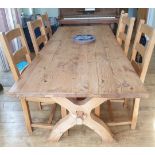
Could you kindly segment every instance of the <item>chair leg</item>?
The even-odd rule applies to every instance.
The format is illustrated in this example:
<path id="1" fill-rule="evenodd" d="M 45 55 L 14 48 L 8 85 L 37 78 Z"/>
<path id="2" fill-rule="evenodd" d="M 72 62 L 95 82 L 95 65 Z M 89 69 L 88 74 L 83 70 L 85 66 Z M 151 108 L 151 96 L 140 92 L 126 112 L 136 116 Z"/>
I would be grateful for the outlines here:
<path id="1" fill-rule="evenodd" d="M 0 91 L 4 90 L 3 89 L 3 87 L 1 83 L 0 84 Z"/>
<path id="2" fill-rule="evenodd" d="M 125 97 L 123 104 L 123 108 L 127 108 L 128 110 L 128 102 L 126 98 Z"/>
<path id="3" fill-rule="evenodd" d="M 132 119 L 131 124 L 131 129 L 135 129 L 136 127 L 138 115 L 139 109 L 140 98 L 136 98 L 135 101 L 134 105 L 132 106 L 134 106 L 133 109 Z"/>
<path id="4" fill-rule="evenodd" d="M 56 104 L 52 104 L 51 106 L 51 110 L 48 122 L 48 124 L 52 124 L 52 122 L 55 112 L 56 108 Z"/>
<path id="5" fill-rule="evenodd" d="M 65 108 L 61 107 L 61 114 L 62 118 L 66 116 L 67 114 L 67 110 Z M 67 135 L 69 134 L 67 130 L 64 134 L 64 136 L 69 136 Z"/>
<path id="6" fill-rule="evenodd" d="M 41 103 L 42 102 L 38 103 L 38 109 L 41 110 L 42 110 L 42 106 Z"/>
<path id="7" fill-rule="evenodd" d="M 28 101 L 27 101 L 23 98 L 21 98 L 21 103 L 24 115 L 26 126 L 29 134 L 32 134 L 32 129 L 31 124 L 32 120 L 31 122 L 31 117 L 29 108 Z"/>
<path id="8" fill-rule="evenodd" d="M 99 118 L 100 114 L 100 106 L 99 106 L 95 108 L 95 112 L 96 116 L 98 116 Z"/>
<path id="9" fill-rule="evenodd" d="M 109 100 L 107 100 L 108 109 L 109 113 L 110 120 L 113 121 L 114 121 L 114 119 L 112 111 L 111 101 Z"/>
<path id="10" fill-rule="evenodd" d="M 61 114 L 62 118 L 66 116 L 67 114 L 67 110 L 65 108 L 61 107 Z"/>

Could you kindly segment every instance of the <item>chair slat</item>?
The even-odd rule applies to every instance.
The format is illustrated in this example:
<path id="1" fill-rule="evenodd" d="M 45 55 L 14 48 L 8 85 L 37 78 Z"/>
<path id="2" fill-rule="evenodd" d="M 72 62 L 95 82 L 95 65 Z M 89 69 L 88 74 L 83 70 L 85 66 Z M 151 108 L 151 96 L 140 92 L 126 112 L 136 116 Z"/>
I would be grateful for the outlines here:
<path id="1" fill-rule="evenodd" d="M 20 62 L 22 60 L 26 60 L 25 54 L 26 56 L 27 52 L 26 49 L 27 48 L 23 47 L 22 48 L 15 52 L 13 55 L 15 63 L 16 64 Z"/>
<path id="2" fill-rule="evenodd" d="M 17 28 L 15 29 L 14 29 L 6 33 L 5 35 L 8 41 L 9 42 L 14 39 L 20 36 L 21 35 L 20 31 L 21 30 Z"/>
<path id="3" fill-rule="evenodd" d="M 136 72 L 140 77 L 142 70 L 141 68 L 140 70 L 140 67 L 136 62 L 132 60 L 131 63 Z"/>
<path id="4" fill-rule="evenodd" d="M 44 45 L 46 44 L 48 39 L 47 39 L 45 27 L 43 23 L 42 19 L 36 19 L 38 20 L 27 22 L 27 23 L 29 31 L 33 45 L 36 55 L 39 53 L 40 49 L 39 47 L 41 43 L 44 43 Z M 35 33 L 36 32 L 34 32 L 36 28 L 39 28 L 41 33 L 41 34 L 37 39 Z"/>
<path id="5" fill-rule="evenodd" d="M 45 35 L 41 35 L 43 36 L 39 36 L 37 39 L 37 44 L 40 45 L 40 44 L 45 42 L 46 40 L 46 39 Z"/>
<path id="6" fill-rule="evenodd" d="M 122 21 L 124 24 L 129 25 L 130 25 L 130 18 L 127 17 L 129 16 L 123 16 Z"/>
<path id="7" fill-rule="evenodd" d="M 122 45 L 124 43 L 123 49 L 125 54 L 126 54 L 126 56 L 128 55 L 129 47 L 131 39 L 133 28 L 135 20 L 135 18 L 133 18 L 135 17 L 129 18 L 127 13 L 124 13 L 124 11 L 122 11 L 121 14 L 119 21 L 118 27 L 117 31 L 116 38 L 119 44 Z M 128 27 L 127 32 L 126 34 L 125 30 L 126 32 L 126 26 Z"/>
<path id="8" fill-rule="evenodd" d="M 142 44 L 138 43 L 137 43 L 135 48 L 136 48 L 137 51 L 143 56 L 144 56 L 146 49 Z"/>
<path id="9" fill-rule="evenodd" d="M 149 26 L 145 24 L 144 23 L 141 27 L 141 28 L 140 32 L 145 34 L 149 37 L 151 37 L 153 32 L 153 28 L 152 28 Z"/>
<path id="10" fill-rule="evenodd" d="M 50 33 L 50 28 L 47 27 L 46 30 L 46 34 Z"/>
<path id="11" fill-rule="evenodd" d="M 34 29 L 38 28 L 42 26 L 42 22 L 39 20 L 34 20 L 36 21 L 32 21 L 31 24 L 33 28 Z"/>
<path id="12" fill-rule="evenodd" d="M 48 20 L 46 14 L 42 15 L 41 16 L 43 20 L 44 21 Z"/>
<path id="13" fill-rule="evenodd" d="M 121 32 L 119 34 L 119 38 L 120 38 L 125 41 L 126 39 L 126 34 Z"/>

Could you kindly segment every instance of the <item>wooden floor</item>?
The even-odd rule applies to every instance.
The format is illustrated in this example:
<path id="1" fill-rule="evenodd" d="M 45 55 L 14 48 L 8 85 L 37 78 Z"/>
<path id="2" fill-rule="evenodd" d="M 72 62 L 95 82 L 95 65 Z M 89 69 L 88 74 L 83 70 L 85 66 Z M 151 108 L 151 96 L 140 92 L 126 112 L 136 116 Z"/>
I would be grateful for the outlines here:
<path id="1" fill-rule="evenodd" d="M 49 137 L 50 130 L 44 129 L 35 129 L 32 136 L 29 136 L 26 130 L 22 111 L 21 106 L 17 98 L 11 97 L 7 95 L 7 91 L 12 85 L 14 81 L 10 72 L 0 72 L 0 82 L 4 87 L 4 91 L 0 95 L 0 146 L 155 146 L 155 54 L 154 52 L 149 68 L 148 73 L 146 77 L 145 85 L 151 96 L 147 99 L 142 99 L 140 105 L 140 110 L 138 122 L 136 130 L 130 130 L 130 126 L 126 126 L 110 127 L 115 136 L 116 142 L 110 144 L 102 143 L 100 137 L 90 129 L 84 126 L 77 126 L 72 128 L 69 132 L 69 136 L 61 138 L 60 142 L 56 143 L 52 143 L 47 141 L 48 135 Z M 44 106 L 43 111 L 39 111 L 37 106 L 32 102 L 30 107 L 32 112 L 33 120 L 36 122 L 41 121 L 45 122 L 48 120 L 48 116 L 50 111 L 48 106 Z M 122 104 L 117 103 L 112 105 L 115 110 L 114 115 L 116 119 L 125 119 L 128 115 L 127 110 L 123 110 Z M 107 107 L 104 103 L 101 108 L 102 110 L 101 116 L 103 120 L 108 121 L 109 119 L 107 111 Z M 58 121 L 60 117 L 60 107 L 57 107 L 56 115 L 54 119 L 54 123 Z"/>

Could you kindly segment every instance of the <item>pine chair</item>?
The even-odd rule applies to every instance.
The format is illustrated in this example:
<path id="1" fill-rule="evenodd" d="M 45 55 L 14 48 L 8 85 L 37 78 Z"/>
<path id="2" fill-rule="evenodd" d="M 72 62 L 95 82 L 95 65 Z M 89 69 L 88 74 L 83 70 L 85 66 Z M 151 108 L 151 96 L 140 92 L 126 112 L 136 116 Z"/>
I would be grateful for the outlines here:
<path id="1" fill-rule="evenodd" d="M 37 19 L 40 19 L 42 22 L 47 36 L 49 39 L 52 35 L 52 31 L 51 27 L 48 16 L 47 11 L 46 13 L 40 16 L 37 16 Z"/>
<path id="2" fill-rule="evenodd" d="M 123 45 L 123 49 L 126 56 L 128 55 L 129 47 L 131 39 L 133 29 L 134 25 L 135 19 L 134 17 L 129 18 L 128 15 L 128 13 L 125 13 L 123 9 L 121 12 L 121 16 L 120 17 L 117 31 L 116 36 L 116 38 L 118 42 L 122 47 Z M 111 121 L 113 118 L 113 116 L 111 110 L 111 104 L 109 100 L 107 102 L 108 108 L 108 112 L 109 110 Z M 118 99 L 112 101 L 119 102 L 123 103 L 123 106 L 127 105 L 126 104 L 126 99 L 124 103 L 124 100 L 125 99 L 122 99 L 116 100 Z M 95 113 L 98 117 L 100 114 L 100 107 L 96 107 L 98 108 L 95 108 Z"/>
<path id="3" fill-rule="evenodd" d="M 44 43 L 45 46 L 48 40 L 46 33 L 46 31 L 42 20 L 41 19 L 37 19 L 37 20 L 29 22 L 27 22 L 28 27 L 29 31 L 32 41 L 35 51 L 36 55 L 38 55 L 40 50 L 39 47 L 40 44 L 43 43 Z M 66 116 L 67 112 L 65 108 L 61 107 L 61 115 L 62 117 Z M 37 38 L 36 39 L 35 30 L 37 28 L 39 28 L 41 33 L 41 35 Z M 46 17 L 47 19 L 47 16 Z M 50 123 L 50 120 L 49 121 Z"/>
<path id="4" fill-rule="evenodd" d="M 128 53 L 131 40 L 133 28 L 134 26 L 135 18 L 133 17 L 129 18 L 128 15 L 128 13 L 125 13 L 123 9 L 121 12 L 121 15 L 119 21 L 116 37 L 117 40 L 120 45 L 123 46 L 123 49 L 126 56 L 128 56 Z M 126 98 L 124 102 L 124 99 L 118 99 L 120 100 L 115 99 L 117 100 L 113 100 L 111 101 L 116 102 L 123 103 L 123 106 L 127 105 L 127 101 Z M 109 113 L 110 111 L 110 116 L 111 120 L 113 120 L 113 116 L 111 110 L 111 105 L 109 101 L 107 101 L 108 107 Z M 99 112 L 99 109 L 98 110 Z"/>
<path id="5" fill-rule="evenodd" d="M 129 18 L 128 15 L 128 13 L 124 13 L 124 12 L 122 9 L 121 15 L 119 21 L 118 27 L 116 35 L 116 38 L 118 42 L 122 47 L 123 45 L 123 49 L 127 57 L 128 54 L 129 48 L 129 47 L 132 35 L 133 28 L 134 26 L 135 18 L 133 17 Z"/>
<path id="6" fill-rule="evenodd" d="M 131 63 L 139 77 L 142 82 L 144 83 L 144 82 L 148 68 L 150 62 L 154 47 L 155 41 L 155 29 L 154 29 L 146 24 L 144 24 L 145 22 L 144 20 L 140 20 L 137 30 L 137 31 L 134 43 L 132 50 Z M 127 122 L 111 123 L 108 124 L 113 126 L 116 125 L 120 125 L 131 124 L 131 129 L 135 129 L 136 127 L 138 115 L 139 109 L 140 98 L 135 98 L 133 104 L 132 119 Z M 145 46 L 140 43 L 140 40 L 142 35 L 145 35 L 146 39 L 147 37 L 147 42 Z M 136 55 L 137 55 L 137 51 L 142 57 L 142 64 L 141 62 L 137 62 Z M 112 100 L 108 101 L 111 102 Z"/>
<path id="7" fill-rule="evenodd" d="M 131 59 L 131 62 L 135 70 L 139 76 L 141 81 L 144 83 L 146 75 L 149 65 L 154 48 L 155 40 L 155 29 L 154 29 L 146 24 L 144 24 L 145 22 L 144 20 L 140 20 L 140 24 L 139 24 L 135 40 L 133 47 Z M 138 114 L 139 108 L 140 98 L 136 98 L 135 100 L 133 112 L 131 127 L 133 129 L 135 129 L 137 121 Z M 143 33 L 147 38 L 147 43 L 144 47 L 143 45 L 138 42 L 140 42 L 141 36 Z M 137 63 L 136 60 L 136 56 L 137 52 L 140 53 L 143 59 L 142 58 L 142 63 Z"/>
<path id="8" fill-rule="evenodd" d="M 4 51 L 5 54 L 7 59 L 12 73 L 15 81 L 19 80 L 21 76 L 24 71 L 29 65 L 31 63 L 31 59 L 29 49 L 22 29 L 19 24 L 16 26 L 18 27 L 6 33 L 1 33 L 0 36 L 0 40 L 2 44 Z M 51 128 L 51 124 L 49 124 L 49 122 L 45 124 L 41 123 L 34 123 L 32 122 L 30 113 L 29 106 L 28 102 L 36 102 L 38 105 L 41 102 L 49 104 L 52 104 L 52 112 L 50 116 L 49 121 L 53 120 L 52 119 L 51 116 L 52 118 L 55 109 L 55 105 L 53 101 L 50 100 L 52 99 L 42 98 L 31 97 L 27 98 L 20 98 L 24 114 L 26 125 L 27 129 L 29 133 L 32 133 L 32 127 L 49 128 Z M 11 45 L 11 41 L 17 38 L 18 38 L 19 38 L 21 42 L 21 48 L 18 50 L 14 52 L 13 53 L 13 49 Z"/>
<path id="9" fill-rule="evenodd" d="M 38 55 L 40 50 L 41 50 L 41 46 L 40 48 L 41 45 L 45 46 L 45 43 L 46 45 L 48 39 L 47 37 L 45 28 L 43 23 L 41 19 L 38 19 L 34 21 L 27 22 L 28 28 L 32 41 L 33 45 L 36 55 Z M 40 30 L 41 35 L 38 37 L 37 37 L 35 33 L 36 29 Z"/>

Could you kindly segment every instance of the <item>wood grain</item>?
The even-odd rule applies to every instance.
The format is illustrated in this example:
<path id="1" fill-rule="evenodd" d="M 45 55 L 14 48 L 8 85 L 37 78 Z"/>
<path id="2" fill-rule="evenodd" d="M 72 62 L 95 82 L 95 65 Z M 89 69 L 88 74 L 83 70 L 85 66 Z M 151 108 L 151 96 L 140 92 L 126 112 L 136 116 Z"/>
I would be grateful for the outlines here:
<path id="1" fill-rule="evenodd" d="M 37 56 L 29 67 L 25 71 L 22 75 L 20 80 L 14 84 L 12 88 L 10 89 L 9 94 L 20 96 L 27 96 L 48 97 L 52 96 L 71 97 L 90 97 L 117 98 L 126 98 L 147 97 L 148 95 L 143 85 L 135 71 L 114 36 L 109 26 L 101 25 L 103 26 L 90 26 L 68 27 L 60 27 L 47 44 L 41 53 Z M 94 43 L 82 45 L 77 44 L 72 41 L 72 37 L 77 34 L 91 34 L 96 36 L 96 40 Z"/>
<path id="2" fill-rule="evenodd" d="M 17 25 L 15 29 L 11 30 L 8 32 L 4 33 L 4 32 L 0 34 L 0 43 L 2 44 L 3 50 L 4 52 L 10 67 L 12 73 L 15 81 L 17 81 L 20 77 L 20 73 L 16 65 L 18 63 L 24 60 L 28 62 L 29 64 L 31 63 L 31 59 L 29 50 L 24 34 L 23 30 L 20 25 Z M 18 37 L 20 38 L 21 46 L 22 46 L 21 49 L 17 50 L 18 51 L 13 52 L 13 49 L 11 47 L 11 42 L 13 39 L 17 39 Z"/>
<path id="3" fill-rule="evenodd" d="M 23 30 L 20 25 L 17 25 L 17 28 L 14 29 L 9 31 L 10 32 L 0 34 L 0 40 L 2 44 L 4 51 L 13 75 L 15 81 L 17 81 L 22 78 L 21 77 L 22 74 L 25 69 L 20 73 L 16 65 L 18 63 L 24 60 L 28 62 L 29 64 L 31 63 L 31 59 L 29 50 L 24 34 Z M 20 98 L 23 109 L 26 125 L 27 129 L 30 134 L 32 133 L 32 128 L 31 123 L 32 125 L 31 116 L 30 114 L 28 102 L 31 101 L 36 102 L 41 108 L 41 102 L 46 102 L 49 104 L 53 104 L 52 107 L 56 107 L 56 106 L 51 100 L 51 99 L 39 97 L 35 96 L 37 97 L 34 97 Z M 22 47 L 18 50 L 13 53 L 11 46 L 10 46 L 13 39 L 17 38 L 19 37 L 21 44 Z M 51 109 L 52 112 L 49 119 L 49 122 L 51 122 L 54 114 L 54 110 Z M 41 127 L 44 125 L 36 125 L 34 124 L 35 127 Z M 41 22 L 33 22 L 37 24 L 35 26 Z M 42 39 L 43 38 L 39 39 L 42 40 Z"/>
<path id="4" fill-rule="evenodd" d="M 144 24 L 144 20 L 140 20 L 140 21 L 137 32 L 135 39 L 134 45 L 133 46 L 131 59 L 132 65 L 134 61 L 135 63 L 134 67 L 136 71 L 138 71 L 139 76 L 140 80 L 144 83 L 144 82 L 147 72 L 149 66 L 153 51 L 155 43 L 155 29 L 146 24 Z M 136 127 L 138 116 L 139 108 L 140 98 L 136 98 L 134 103 L 133 110 L 132 121 L 131 125 L 131 129 L 135 129 Z M 146 44 L 144 48 L 144 46 L 140 46 L 140 48 L 137 45 L 140 41 L 142 34 L 143 34 L 148 37 L 146 38 L 148 39 Z M 141 48 L 141 52 L 140 53 L 142 57 L 142 64 L 137 63 L 136 60 L 136 53 L 139 52 L 139 51 Z M 138 69 L 139 67 L 139 71 Z"/>
<path id="5" fill-rule="evenodd" d="M 140 20 L 135 39 L 132 50 L 131 63 L 137 74 L 142 82 L 143 84 L 145 79 L 149 65 L 152 55 L 155 43 L 155 29 L 146 24 L 144 24 L 145 22 L 144 20 Z M 139 108 L 140 98 L 135 98 L 134 100 L 133 109 L 131 125 L 131 129 L 135 129 L 136 127 L 138 116 Z M 144 45 L 140 44 L 141 36 L 143 35 L 147 36 L 147 40 L 146 45 Z M 136 62 L 137 53 L 138 51 L 142 58 L 142 62 L 140 63 Z M 116 125 L 122 125 L 122 123 L 113 123 Z M 127 102 L 126 101 L 128 100 L 124 99 L 124 106 Z M 111 101 L 113 101 L 112 99 Z M 120 101 L 119 99 L 118 101 Z M 111 106 L 111 103 L 110 104 Z"/>
<path id="6" fill-rule="evenodd" d="M 60 105 L 65 107 L 69 112 L 69 114 L 58 121 L 55 126 L 54 126 L 49 138 L 49 140 L 54 141 L 59 141 L 63 133 L 64 133 L 69 129 L 76 125 L 82 125 L 82 124 L 87 126 L 93 130 L 101 137 L 102 141 L 106 142 L 110 142 L 114 141 L 113 136 L 110 130 L 106 124 L 101 120 L 97 117 L 91 113 L 92 109 L 93 109 L 101 104 L 108 99 L 102 98 L 95 98 L 85 99 L 83 103 L 83 101 L 77 101 L 81 104 L 74 103 L 70 100 L 66 98 L 58 97 L 54 97 L 53 100 Z"/>
<path id="7" fill-rule="evenodd" d="M 31 38 L 33 45 L 36 55 L 38 54 L 40 50 L 39 46 L 43 43 L 45 45 L 48 39 L 47 40 L 46 32 L 43 22 L 41 19 L 36 19 L 38 20 L 32 21 L 27 22 L 28 28 Z M 35 32 L 36 28 L 40 28 L 39 29 L 41 33 L 42 34 L 38 37 L 37 38 Z"/>
<path id="8" fill-rule="evenodd" d="M 46 35 L 49 35 L 49 38 L 52 34 L 52 31 L 49 19 L 47 12 L 46 13 L 42 15 L 37 17 L 37 19 L 43 20 L 42 21 L 42 23 L 45 23 L 43 25 L 46 32 Z"/>
<path id="9" fill-rule="evenodd" d="M 124 13 L 124 9 L 123 11 L 122 9 L 121 14 L 119 21 L 117 32 L 116 36 L 117 40 L 121 46 L 122 44 L 124 45 L 123 49 L 127 57 L 128 55 L 129 47 L 132 35 L 133 27 L 134 27 L 135 17 L 130 17 L 129 18 L 128 13 Z"/>

